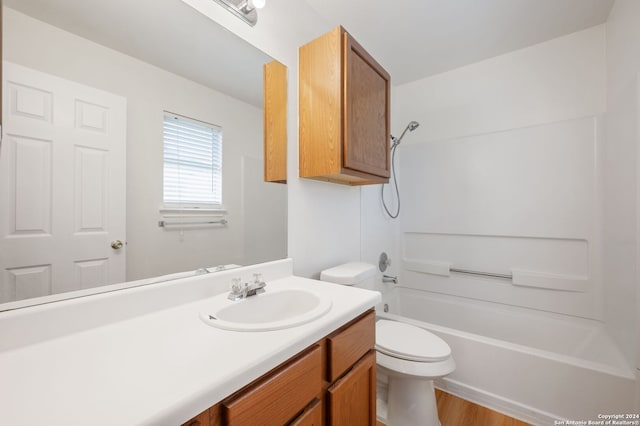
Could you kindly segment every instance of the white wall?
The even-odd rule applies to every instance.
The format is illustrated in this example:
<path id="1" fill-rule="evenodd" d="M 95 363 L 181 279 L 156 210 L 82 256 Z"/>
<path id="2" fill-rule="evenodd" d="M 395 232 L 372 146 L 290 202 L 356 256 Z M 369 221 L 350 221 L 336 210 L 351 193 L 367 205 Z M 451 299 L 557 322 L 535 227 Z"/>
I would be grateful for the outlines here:
<path id="1" fill-rule="evenodd" d="M 412 119 L 421 122 L 421 127 L 405 140 L 407 144 L 441 140 L 518 128 L 604 113 L 605 105 L 605 26 L 601 25 L 582 31 L 428 78 L 396 87 L 393 119 L 394 125 L 398 129 Z"/>
<path id="2" fill-rule="evenodd" d="M 336 27 L 341 22 L 327 22 L 321 17 L 305 2 L 296 2 L 281 0 L 270 1 L 267 7 L 259 11 L 259 20 L 257 26 L 251 28 L 209 0 L 182 0 L 267 53 L 288 67 L 288 207 L 288 253 L 294 260 L 294 271 L 297 275 L 317 277 L 321 270 L 339 263 L 361 259 L 361 190 L 357 187 L 350 187 L 298 178 L 298 101 L 297 73 L 298 47 Z"/>
<path id="3" fill-rule="evenodd" d="M 391 219 L 385 211 L 381 201 L 381 189 L 379 184 L 361 188 L 361 243 L 362 249 L 361 260 L 371 264 L 377 265 L 381 252 L 386 253 L 391 263 L 384 274 L 392 276 L 398 276 L 401 266 L 399 245 L 400 241 L 399 234 L 400 219 Z M 393 178 L 389 184 L 385 185 L 384 196 L 387 207 L 392 214 L 396 214 L 397 199 L 393 185 Z M 401 187 L 401 216 L 405 214 L 403 202 L 410 194 Z"/>
<path id="4" fill-rule="evenodd" d="M 173 74 L 38 21 L 11 9 L 4 8 L 4 59 L 123 96 L 127 98 L 127 183 L 127 279 L 131 280 L 167 273 L 226 263 L 246 263 L 286 257 L 286 188 L 279 185 L 255 183 L 257 175 L 246 169 L 246 165 L 262 164 L 262 110 Z M 162 198 L 162 118 L 164 110 L 223 126 L 223 202 L 228 211 L 229 227 L 179 231 L 167 231 L 157 226 Z M 257 196 L 267 194 L 263 184 L 278 201 L 260 215 L 244 215 L 242 208 L 248 196 L 259 205 Z M 261 232 L 256 238 L 270 237 L 270 246 L 246 246 L 245 224 Z M 266 230 L 261 224 L 274 224 Z M 255 177 L 249 185 L 248 176 Z"/>
<path id="5" fill-rule="evenodd" d="M 604 113 L 605 96 L 604 25 L 484 61 L 425 79 L 394 87 L 392 91 L 392 133 L 399 134 L 412 119 L 421 123 L 416 131 L 407 134 L 398 150 L 398 158 L 408 157 L 407 145 L 460 138 L 465 136 L 480 135 Z M 397 274 L 400 263 L 401 253 L 400 223 L 406 216 L 414 195 L 413 189 L 405 183 L 400 185 L 402 214 L 400 221 L 393 221 L 387 217 L 381 206 L 379 186 L 362 188 L 362 259 L 373 263 L 381 251 L 387 251 L 394 261 L 390 273 Z M 385 198 L 393 206 L 395 198 L 390 184 L 385 190 Z M 426 213 L 437 213 L 441 206 L 431 205 Z M 398 171 L 400 182 L 403 170 L 399 166 Z"/>
<path id="6" fill-rule="evenodd" d="M 635 205 L 637 184 L 633 135 L 635 101 L 630 99 L 633 84 L 630 76 L 638 71 L 638 11 L 640 3 L 634 0 L 617 0 L 607 24 L 606 37 L 602 26 L 584 31 L 397 88 L 393 90 L 392 130 L 399 133 L 409 120 L 421 121 L 421 127 L 402 143 L 425 142 L 488 133 L 601 114 L 608 108 L 604 171 L 605 176 L 604 215 L 604 273 L 606 277 L 605 316 L 611 328 L 619 327 L 621 331 L 618 342 L 623 343 L 633 325 L 634 305 L 637 290 L 630 285 L 635 278 L 635 267 L 639 262 L 631 223 L 639 220 Z M 323 21 L 305 2 L 274 0 L 261 12 L 258 25 L 252 29 L 208 0 L 183 0 L 289 67 L 289 148 L 289 255 L 294 258 L 296 274 L 313 275 L 329 263 L 361 257 L 372 262 L 379 252 L 396 243 L 397 223 L 386 219 L 379 203 L 379 186 L 361 188 L 362 198 L 359 206 L 357 191 L 310 182 L 300 183 L 297 178 L 297 49 L 301 45 L 340 23 Z M 618 145 L 609 142 L 613 131 L 624 135 Z M 414 90 L 425 94 L 418 102 L 413 94 Z M 407 198 L 408 190 L 401 188 L 403 197 Z M 398 266 L 397 254 L 391 254 Z"/>
<path id="7" fill-rule="evenodd" d="M 405 212 L 401 217 L 401 256 L 405 258 L 401 284 L 409 287 L 531 308 L 602 319 L 601 224 L 601 179 L 600 174 L 602 135 L 601 117 L 605 110 L 606 81 L 605 26 L 601 25 L 550 41 L 395 88 L 393 124 L 400 130 L 410 120 L 420 121 L 421 126 L 404 140 L 399 149 L 400 163 L 399 172 Z M 580 291 L 514 286 L 509 281 L 458 275 L 446 277 L 416 271 L 432 268 L 438 261 L 452 263 L 458 267 L 505 274 L 520 269 L 554 276 L 575 287 Z M 552 279 L 544 277 L 541 285 L 553 287 Z"/>
<path id="8" fill-rule="evenodd" d="M 601 26 L 466 67 L 393 90 L 392 130 L 399 133 L 409 120 L 420 120 L 421 127 L 405 139 L 405 143 L 453 138 L 547 123 L 603 113 L 605 109 L 606 86 L 603 81 L 605 77 L 604 28 Z M 313 182 L 302 182 L 296 177 L 298 169 L 297 130 L 297 49 L 301 45 L 340 23 L 325 21 L 311 10 L 305 2 L 297 2 L 294 9 L 289 1 L 275 0 L 261 11 L 258 25 L 252 29 L 208 0 L 183 0 L 233 32 L 282 62 L 289 67 L 288 171 L 289 175 L 289 255 L 294 258 L 296 274 L 313 275 L 329 264 L 359 257 L 372 262 L 381 250 L 392 251 L 388 247 L 396 244 L 396 223 L 385 219 L 379 201 L 379 186 L 363 188 L 361 200 L 357 190 Z M 637 20 L 637 2 L 618 0 L 608 27 L 619 24 L 629 32 Z M 612 317 L 617 300 L 622 300 L 628 288 L 622 279 L 618 298 L 607 297 L 607 316 Z M 616 325 L 627 324 L 631 312 L 628 298 L 620 307 Z M 614 269 L 610 259 L 605 263 L 609 289 Z M 415 89 L 425 94 L 420 102 L 415 102 L 412 93 Z M 608 29 L 607 49 L 611 49 L 612 35 Z M 607 210 L 609 216 L 620 206 L 616 205 Z M 609 237 L 605 246 L 610 247 L 615 239 Z M 626 61 L 634 61 L 638 54 L 627 57 Z M 390 253 L 398 266 L 398 254 Z M 401 188 L 403 196 L 407 197 L 408 190 Z M 619 242 L 620 252 L 625 244 Z M 609 68 L 612 61 L 609 51 Z"/>
<path id="9" fill-rule="evenodd" d="M 638 270 L 640 259 L 638 247 L 640 227 L 640 194 L 638 167 L 638 151 L 639 101 L 638 75 L 640 67 L 640 2 L 632 0 L 616 0 L 607 22 L 607 102 L 606 131 L 607 141 L 604 153 L 604 181 L 605 185 L 604 210 L 604 268 L 607 279 L 606 316 L 608 326 L 619 342 L 633 351 L 631 334 L 635 325 L 636 345 L 636 366 L 640 367 L 640 321 L 637 316 L 640 311 L 638 296 L 640 289 Z"/>

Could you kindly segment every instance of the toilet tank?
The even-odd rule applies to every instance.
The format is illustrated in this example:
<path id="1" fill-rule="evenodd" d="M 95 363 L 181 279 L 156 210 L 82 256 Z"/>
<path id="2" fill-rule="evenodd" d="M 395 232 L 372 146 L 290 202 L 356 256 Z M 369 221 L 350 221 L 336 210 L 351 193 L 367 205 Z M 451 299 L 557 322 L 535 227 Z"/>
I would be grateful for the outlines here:
<path id="1" fill-rule="evenodd" d="M 377 290 L 379 279 L 376 267 L 374 265 L 362 262 L 350 262 L 324 270 L 320 274 L 320 280 L 338 284 L 354 286 L 361 288 Z"/>

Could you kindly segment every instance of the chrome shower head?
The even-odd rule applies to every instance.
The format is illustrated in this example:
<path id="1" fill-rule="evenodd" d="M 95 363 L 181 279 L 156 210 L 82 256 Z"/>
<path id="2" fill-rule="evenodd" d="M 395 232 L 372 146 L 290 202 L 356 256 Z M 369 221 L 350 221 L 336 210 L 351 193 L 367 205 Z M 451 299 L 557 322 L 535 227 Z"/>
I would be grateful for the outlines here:
<path id="1" fill-rule="evenodd" d="M 413 132 L 418 126 L 419 128 L 419 123 L 416 121 L 411 121 L 406 127 L 399 138 L 395 138 L 392 134 L 391 136 L 392 142 L 393 142 L 392 147 L 393 148 L 400 144 L 401 141 L 407 131 Z"/>

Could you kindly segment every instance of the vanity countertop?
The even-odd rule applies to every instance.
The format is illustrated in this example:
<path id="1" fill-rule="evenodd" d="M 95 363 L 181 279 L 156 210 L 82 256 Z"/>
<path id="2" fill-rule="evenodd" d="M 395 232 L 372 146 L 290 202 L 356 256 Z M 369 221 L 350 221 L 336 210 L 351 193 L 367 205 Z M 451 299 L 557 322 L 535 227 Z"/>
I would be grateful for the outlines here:
<path id="1" fill-rule="evenodd" d="M 222 330 L 206 325 L 199 317 L 199 313 L 207 308 L 212 296 L 121 319 L 5 349 L 0 352 L 0 424 L 13 426 L 41 424 L 68 425 L 179 425 L 262 375 L 355 317 L 373 307 L 380 299 L 379 293 L 297 277 L 291 275 L 267 281 L 269 289 L 304 287 L 315 289 L 331 297 L 333 305 L 328 313 L 312 322 L 288 329 L 264 332 L 238 332 Z M 120 294 L 118 304 L 126 304 L 127 298 Z M 217 284 L 218 295 L 226 285 Z M 68 321 L 82 321 L 80 317 Z M 8 332 L 5 326 L 0 332 Z"/>

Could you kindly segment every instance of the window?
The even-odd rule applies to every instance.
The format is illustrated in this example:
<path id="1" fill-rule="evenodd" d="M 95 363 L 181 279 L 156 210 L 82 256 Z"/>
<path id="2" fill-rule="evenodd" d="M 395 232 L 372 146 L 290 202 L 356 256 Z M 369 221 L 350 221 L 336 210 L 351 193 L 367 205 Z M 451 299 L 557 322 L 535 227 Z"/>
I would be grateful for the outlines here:
<path id="1" fill-rule="evenodd" d="M 164 119 L 164 190 L 163 201 L 166 207 L 177 207 L 210 208 L 221 207 L 222 203 L 222 128 L 213 125 L 165 112 Z"/>

